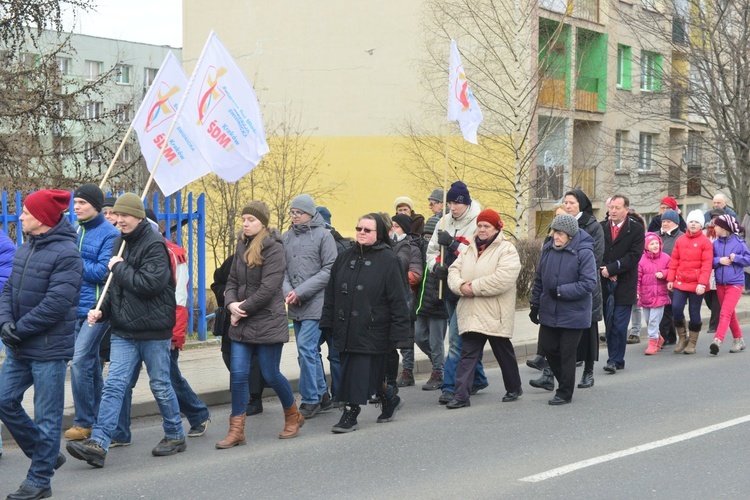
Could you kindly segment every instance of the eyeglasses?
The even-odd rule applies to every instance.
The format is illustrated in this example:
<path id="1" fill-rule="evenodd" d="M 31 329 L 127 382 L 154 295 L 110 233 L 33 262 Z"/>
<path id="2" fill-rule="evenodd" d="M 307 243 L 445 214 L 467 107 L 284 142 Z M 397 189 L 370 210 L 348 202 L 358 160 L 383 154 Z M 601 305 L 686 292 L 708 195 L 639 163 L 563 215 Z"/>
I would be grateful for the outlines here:
<path id="1" fill-rule="evenodd" d="M 442 203 L 443 202 L 429 201 L 429 206 L 431 207 L 437 205 L 441 205 Z"/>
<path id="2" fill-rule="evenodd" d="M 290 216 L 294 218 L 295 217 L 301 217 L 305 212 L 300 211 L 296 210 L 291 210 L 289 213 Z"/>
<path id="3" fill-rule="evenodd" d="M 360 227 L 355 227 L 355 231 L 359 233 L 359 232 L 363 232 L 367 234 L 369 234 L 376 231 L 376 229 L 372 229 Z"/>

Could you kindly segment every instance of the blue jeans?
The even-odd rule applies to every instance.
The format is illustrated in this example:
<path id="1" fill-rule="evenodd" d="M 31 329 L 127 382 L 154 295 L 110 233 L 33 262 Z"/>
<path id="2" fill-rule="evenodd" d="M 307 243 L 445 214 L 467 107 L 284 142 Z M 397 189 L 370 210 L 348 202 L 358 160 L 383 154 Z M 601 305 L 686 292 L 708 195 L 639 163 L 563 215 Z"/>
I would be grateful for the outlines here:
<path id="1" fill-rule="evenodd" d="M 674 288 L 673 291 L 672 306 L 673 316 L 674 320 L 684 320 L 685 318 L 684 309 L 686 304 L 688 305 L 689 317 L 689 321 L 696 324 L 702 323 L 701 312 L 701 308 L 703 299 L 703 295 L 698 295 L 693 292 L 686 292 Z"/>
<path id="2" fill-rule="evenodd" d="M 295 402 L 291 387 L 287 379 L 280 371 L 280 363 L 283 343 L 271 344 L 250 344 L 238 342 L 232 342 L 230 369 L 231 417 L 245 414 L 249 398 L 249 384 L 248 380 L 253 352 L 257 353 L 257 358 L 260 365 L 261 372 L 266 382 L 276 393 L 284 409 L 290 408 Z"/>
<path id="3" fill-rule="evenodd" d="M 293 321 L 298 353 L 298 361 L 300 369 L 299 382 L 299 390 L 302 403 L 311 404 L 316 404 L 320 402 L 322 396 L 327 390 L 325 375 L 320 359 L 319 346 L 321 334 L 318 320 Z"/>
<path id="4" fill-rule="evenodd" d="M 17 358 L 10 349 L 0 372 L 0 418 L 24 453 L 31 461 L 25 483 L 38 488 L 49 488 L 54 467 L 59 453 L 63 419 L 65 384 L 67 365 L 65 360 L 37 361 Z M 25 391 L 34 385 L 34 420 L 32 420 L 21 405 Z"/>
<path id="5" fill-rule="evenodd" d="M 94 426 L 91 439 L 97 442 L 104 450 L 108 450 L 111 439 L 117 426 L 125 395 L 129 388 L 135 371 L 139 369 L 141 362 L 145 363 L 149 378 L 150 388 L 162 415 L 165 438 L 172 439 L 183 439 L 184 435 L 177 398 L 170 382 L 170 352 L 171 340 L 128 340 L 113 334 L 111 344 L 110 364 L 108 376 L 104 385 L 97 422 Z"/>
<path id="6" fill-rule="evenodd" d="M 441 390 L 445 392 L 455 393 L 455 384 L 457 367 L 461 357 L 462 346 L 463 342 L 458 330 L 456 310 L 456 304 L 449 300 L 445 300 L 445 304 L 449 315 L 448 323 L 449 337 L 449 350 L 445 359 L 443 383 Z M 480 353 L 473 379 L 473 386 L 483 385 L 488 383 L 482 364 L 482 357 L 483 353 Z"/>
<path id="7" fill-rule="evenodd" d="M 624 358 L 626 349 L 627 339 L 627 332 L 633 305 L 616 305 L 613 312 L 614 316 L 611 329 L 607 331 L 608 364 L 613 364 L 618 368 L 625 368 L 625 363 Z"/>
<path id="8" fill-rule="evenodd" d="M 90 326 L 85 317 L 76 320 L 75 333 L 75 348 L 73 358 L 71 362 L 71 385 L 75 409 L 75 416 L 73 424 L 85 428 L 92 428 L 99 409 L 103 385 L 103 381 L 99 350 L 101 340 L 107 330 L 108 322 L 98 323 Z"/>
<path id="9" fill-rule="evenodd" d="M 332 332 L 327 335 L 321 331 L 318 349 L 318 356 L 320 360 L 321 369 L 325 372 L 320 348 L 325 342 L 328 347 L 328 356 L 327 358 L 329 362 L 331 379 L 330 386 L 330 390 L 332 399 L 337 401 L 338 387 L 341 371 L 340 355 L 333 343 Z"/>
<path id="10" fill-rule="evenodd" d="M 437 318 L 420 315 L 416 318 L 414 336 L 415 343 L 428 357 L 432 364 L 432 371 L 438 373 L 442 373 L 444 368 L 444 342 L 447 320 L 443 318 Z M 401 351 L 402 357 L 402 366 L 404 370 L 413 370 L 415 361 L 414 354 L 414 350 L 407 350 L 405 349 Z"/>

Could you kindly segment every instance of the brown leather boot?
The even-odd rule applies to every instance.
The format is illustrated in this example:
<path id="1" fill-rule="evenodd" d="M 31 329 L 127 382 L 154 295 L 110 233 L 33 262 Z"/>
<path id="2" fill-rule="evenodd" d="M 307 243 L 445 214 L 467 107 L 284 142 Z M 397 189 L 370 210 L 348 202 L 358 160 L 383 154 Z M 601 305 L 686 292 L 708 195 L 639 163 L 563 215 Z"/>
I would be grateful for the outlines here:
<path id="1" fill-rule="evenodd" d="M 245 445 L 246 443 L 244 432 L 246 420 L 246 414 L 242 414 L 234 417 L 230 417 L 230 422 L 228 434 L 226 438 L 215 445 L 216 449 L 225 449 L 240 445 Z"/>
<path id="2" fill-rule="evenodd" d="M 285 423 L 284 429 L 279 435 L 279 439 L 287 439 L 296 437 L 300 428 L 304 425 L 305 420 L 303 416 L 301 415 L 295 402 L 290 408 L 284 409 Z"/>
<path id="3" fill-rule="evenodd" d="M 684 319 L 682 320 L 675 320 L 674 324 L 678 340 L 673 353 L 683 353 L 688 344 L 688 341 L 685 323 Z"/>
<path id="4" fill-rule="evenodd" d="M 689 322 L 689 334 L 688 345 L 684 350 L 684 354 L 695 354 L 697 342 L 702 324 L 703 323 L 695 323 Z"/>

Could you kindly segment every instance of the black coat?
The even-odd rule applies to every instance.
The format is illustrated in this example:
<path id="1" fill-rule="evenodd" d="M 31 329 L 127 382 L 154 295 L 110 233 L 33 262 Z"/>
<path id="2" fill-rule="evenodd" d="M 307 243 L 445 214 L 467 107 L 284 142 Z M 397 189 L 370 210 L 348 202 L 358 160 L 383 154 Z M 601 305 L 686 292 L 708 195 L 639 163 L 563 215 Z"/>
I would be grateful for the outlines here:
<path id="1" fill-rule="evenodd" d="M 154 231 L 148 220 L 144 219 L 134 230 L 117 238 L 112 252 L 116 256 L 123 240 L 126 244 L 123 255 L 124 261 L 116 264 L 112 267 L 113 280 L 102 306 L 102 321 L 109 319 L 113 334 L 127 339 L 140 340 L 162 340 L 171 339 L 175 320 L 176 303 L 175 294 L 175 283 L 167 247 L 161 235 Z"/>
<path id="2" fill-rule="evenodd" d="M 638 265 L 644 250 L 645 231 L 643 226 L 631 218 L 627 217 L 616 239 L 613 243 L 611 233 L 611 223 L 607 221 L 601 223 L 604 234 L 604 250 L 603 263 L 606 267 L 610 276 L 617 276 L 617 286 L 615 294 L 615 305 L 632 305 L 636 303 L 638 271 Z M 601 278 L 602 296 L 605 304 L 609 296 L 608 289 L 608 278 Z"/>
<path id="3" fill-rule="evenodd" d="M 325 291 L 325 299 L 320 325 L 321 330 L 332 331 L 335 348 L 340 352 L 371 354 L 384 354 L 396 347 L 411 346 L 410 320 L 403 280 L 403 273 L 397 257 L 387 242 L 378 241 L 368 248 L 357 244 L 338 256 L 331 270 L 331 277 Z"/>
<path id="4" fill-rule="evenodd" d="M 421 293 L 417 306 L 417 315 L 435 318 L 447 319 L 448 317 L 445 301 L 439 295 L 439 287 L 440 281 L 435 274 L 426 268 L 425 271 L 425 276 L 422 282 Z"/>

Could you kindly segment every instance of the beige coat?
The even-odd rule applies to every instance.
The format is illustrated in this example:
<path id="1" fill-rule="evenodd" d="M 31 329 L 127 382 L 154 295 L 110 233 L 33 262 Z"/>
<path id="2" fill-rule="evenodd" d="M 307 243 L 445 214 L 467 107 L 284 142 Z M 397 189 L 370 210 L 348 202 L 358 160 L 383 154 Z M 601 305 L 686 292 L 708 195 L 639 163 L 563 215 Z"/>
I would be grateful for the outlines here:
<path id="1" fill-rule="evenodd" d="M 512 338 L 514 323 L 516 295 L 516 281 L 520 271 L 520 261 L 516 248 L 501 233 L 491 245 L 477 259 L 478 251 L 473 235 L 469 247 L 459 255 L 456 261 L 449 267 L 448 284 L 451 290 L 460 296 L 456 311 L 458 322 L 459 333 L 475 332 L 493 336 Z M 464 297 L 460 290 L 461 285 L 471 281 L 474 297 Z"/>

